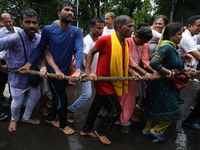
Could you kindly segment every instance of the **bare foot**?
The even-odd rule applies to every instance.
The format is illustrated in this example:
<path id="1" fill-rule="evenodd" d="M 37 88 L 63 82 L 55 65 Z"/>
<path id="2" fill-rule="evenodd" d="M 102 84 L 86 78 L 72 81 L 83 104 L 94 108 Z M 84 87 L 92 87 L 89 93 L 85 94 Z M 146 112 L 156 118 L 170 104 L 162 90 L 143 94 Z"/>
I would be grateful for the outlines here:
<path id="1" fill-rule="evenodd" d="M 66 126 L 66 127 L 62 129 L 62 128 L 59 129 L 65 133 L 65 134 L 70 135 L 74 134 L 75 132 L 76 131 L 70 128 L 71 127 Z"/>
<path id="2" fill-rule="evenodd" d="M 55 121 L 51 121 L 45 120 L 46 122 L 51 124 L 56 127 L 60 127 L 60 122 L 58 121 L 53 120 Z"/>
<path id="3" fill-rule="evenodd" d="M 149 130 L 154 134 L 159 134 L 160 132 L 159 131 L 155 131 L 154 129 Z"/>
<path id="4" fill-rule="evenodd" d="M 137 117 L 134 115 L 131 117 L 132 121 L 136 122 L 140 122 L 141 120 Z"/>
<path id="5" fill-rule="evenodd" d="M 11 132 L 16 131 L 17 123 L 17 121 L 15 121 L 11 120 L 9 125 L 8 130 Z"/>
<path id="6" fill-rule="evenodd" d="M 87 135 L 93 137 L 97 137 L 96 133 L 95 132 L 91 132 L 87 133 L 82 131 L 80 131 L 80 135 L 84 135 L 83 136 Z"/>
<path id="7" fill-rule="evenodd" d="M 102 143 L 105 144 L 110 145 L 111 143 L 111 141 L 106 137 L 108 136 L 102 135 L 104 136 L 100 136 L 95 130 L 95 133 Z"/>
<path id="8" fill-rule="evenodd" d="M 39 124 L 41 122 L 39 120 L 30 118 L 31 119 L 27 120 L 22 119 L 22 122 L 32 124 Z"/>

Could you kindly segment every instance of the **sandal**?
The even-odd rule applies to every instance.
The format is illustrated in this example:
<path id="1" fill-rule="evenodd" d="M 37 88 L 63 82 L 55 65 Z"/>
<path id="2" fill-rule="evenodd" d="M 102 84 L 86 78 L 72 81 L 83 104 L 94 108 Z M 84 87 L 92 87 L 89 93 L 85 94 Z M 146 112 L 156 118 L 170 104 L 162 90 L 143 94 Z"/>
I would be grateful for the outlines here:
<path id="1" fill-rule="evenodd" d="M 68 106 L 67 109 L 67 118 L 69 123 L 74 123 L 74 112 L 70 111 L 70 106 Z"/>
<path id="2" fill-rule="evenodd" d="M 163 132 L 160 131 L 158 134 L 153 133 L 150 129 L 149 134 L 150 135 L 154 138 L 158 140 L 158 141 L 163 143 L 165 140 L 165 138 L 163 136 Z"/>
<path id="3" fill-rule="evenodd" d="M 183 120 L 182 125 L 192 128 L 196 130 L 200 130 L 200 124 L 195 122 L 194 123 L 192 122 L 188 122 L 184 121 Z"/>

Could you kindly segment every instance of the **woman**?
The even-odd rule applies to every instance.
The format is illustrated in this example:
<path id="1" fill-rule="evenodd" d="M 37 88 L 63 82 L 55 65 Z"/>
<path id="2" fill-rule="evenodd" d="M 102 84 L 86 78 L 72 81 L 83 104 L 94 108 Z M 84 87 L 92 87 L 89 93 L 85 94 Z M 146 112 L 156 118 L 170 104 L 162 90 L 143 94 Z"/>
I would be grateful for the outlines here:
<path id="1" fill-rule="evenodd" d="M 149 59 L 152 59 L 155 54 L 156 49 L 161 36 L 161 34 L 163 30 L 168 23 L 168 19 L 167 17 L 163 15 L 159 15 L 159 16 L 155 18 L 152 28 L 152 32 L 153 36 L 151 40 L 148 43 L 148 47 Z"/>
<path id="2" fill-rule="evenodd" d="M 130 48 L 129 51 L 129 58 L 130 62 L 129 67 L 132 69 L 137 72 L 135 75 L 135 72 L 134 73 L 135 76 L 137 73 L 140 75 L 144 75 L 150 78 L 157 73 L 156 72 L 156 71 L 152 69 L 149 65 L 148 52 L 148 47 L 147 43 L 152 37 L 152 30 L 146 27 L 143 27 L 136 31 L 132 38 L 127 38 L 128 43 Z M 133 114 L 136 102 L 136 98 L 138 89 L 138 82 L 134 81 L 129 81 L 128 88 L 129 88 L 129 92 L 127 93 L 122 93 L 124 94 L 120 97 L 119 98 L 120 103 L 122 107 L 122 111 L 118 121 L 115 123 L 125 126 L 127 126 L 131 124 L 129 120 Z M 140 66 L 141 62 L 144 67 L 143 69 L 141 66 Z M 152 73 L 149 73 L 144 69 L 148 69 L 147 70 Z M 132 74 L 130 69 L 130 74 Z"/>
<path id="3" fill-rule="evenodd" d="M 150 66 L 161 74 L 166 75 L 166 78 L 158 80 L 152 80 L 148 82 L 147 93 L 147 100 L 145 104 L 146 111 L 147 115 L 147 122 L 145 127 L 141 133 L 145 135 L 150 135 L 155 138 L 161 142 L 165 142 L 164 141 L 163 133 L 172 122 L 181 119 L 181 111 L 177 100 L 175 94 L 175 88 L 172 84 L 172 80 L 174 80 L 175 73 L 172 70 L 184 71 L 184 66 L 180 56 L 176 50 L 176 46 L 180 43 L 182 36 L 183 28 L 180 24 L 176 23 L 172 23 L 167 25 L 163 33 L 163 38 L 158 47 L 158 50 L 155 56 L 151 59 Z"/>

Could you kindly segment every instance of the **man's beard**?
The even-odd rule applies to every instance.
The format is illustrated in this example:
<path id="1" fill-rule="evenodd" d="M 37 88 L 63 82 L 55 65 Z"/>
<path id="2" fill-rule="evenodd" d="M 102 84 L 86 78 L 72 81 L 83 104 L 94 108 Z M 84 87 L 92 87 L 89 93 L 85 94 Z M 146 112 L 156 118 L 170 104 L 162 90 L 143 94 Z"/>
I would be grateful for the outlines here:
<path id="1" fill-rule="evenodd" d="M 64 23 L 69 23 L 73 20 L 68 20 L 67 18 L 61 18 L 61 21 Z"/>

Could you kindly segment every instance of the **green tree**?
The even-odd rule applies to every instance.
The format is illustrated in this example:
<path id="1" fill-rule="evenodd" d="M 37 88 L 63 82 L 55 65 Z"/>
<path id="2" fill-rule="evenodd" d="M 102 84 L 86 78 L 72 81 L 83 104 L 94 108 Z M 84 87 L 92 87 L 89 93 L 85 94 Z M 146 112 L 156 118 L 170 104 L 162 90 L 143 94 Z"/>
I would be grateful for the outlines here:
<path id="1" fill-rule="evenodd" d="M 175 0 L 174 6 L 173 17 L 173 22 L 179 22 L 185 24 L 188 18 L 194 15 L 196 15 L 200 14 L 199 11 L 200 1 L 194 0 Z M 162 14 L 168 16 L 166 17 L 170 17 L 170 13 L 172 8 L 172 2 L 173 0 L 168 1 L 158 0 L 154 0 L 154 2 L 156 5 L 155 9 L 154 7 L 155 12 L 154 16 Z"/>
<path id="2" fill-rule="evenodd" d="M 58 19 L 57 12 L 57 5 L 63 0 L 52 0 L 50 4 L 49 1 L 43 0 L 0 0 L 0 12 L 7 12 L 11 14 L 14 17 L 15 21 L 15 25 L 19 26 L 20 14 L 21 10 L 25 8 L 32 8 L 37 11 L 39 16 L 39 20 L 40 24 L 46 25 L 49 24 L 55 20 Z"/>
<path id="3" fill-rule="evenodd" d="M 89 7 L 88 1 L 84 0 L 81 0 L 79 4 L 79 9 L 78 14 L 76 13 L 78 12 L 74 13 L 79 16 L 75 17 L 77 18 L 76 21 L 79 21 L 79 27 L 84 29 L 88 30 L 89 26 L 88 28 L 89 24 L 89 20 L 92 18 L 92 14 L 90 10 L 90 5 Z"/>
<path id="4" fill-rule="evenodd" d="M 151 22 L 151 16 L 152 6 L 150 2 L 150 0 L 103 0 L 102 3 L 101 14 L 105 14 L 107 12 L 111 11 L 115 13 L 117 15 L 127 15 L 135 19 L 136 24 L 141 21 L 144 21 L 148 23 Z"/>
<path id="5" fill-rule="evenodd" d="M 144 1 L 140 6 L 140 7 L 138 6 L 132 14 L 133 14 L 133 17 L 136 24 L 137 24 L 142 21 L 147 23 L 149 25 L 153 24 L 152 23 L 152 19 L 151 21 L 152 16 L 151 11 L 152 13 L 153 8 L 150 2 L 150 0 L 144 0 Z"/>

